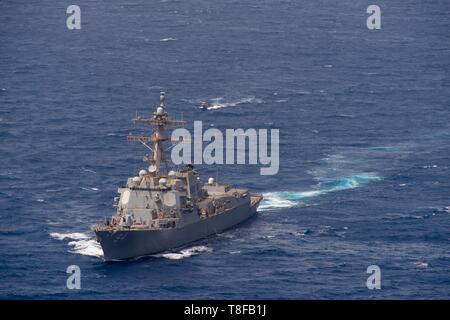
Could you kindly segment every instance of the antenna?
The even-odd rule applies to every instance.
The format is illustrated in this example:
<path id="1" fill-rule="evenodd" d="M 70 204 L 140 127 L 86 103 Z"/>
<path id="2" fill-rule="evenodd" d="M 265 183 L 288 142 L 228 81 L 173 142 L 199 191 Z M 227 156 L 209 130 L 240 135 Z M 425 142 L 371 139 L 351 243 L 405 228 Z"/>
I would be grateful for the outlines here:
<path id="1" fill-rule="evenodd" d="M 165 104 L 164 106 L 165 100 L 165 93 L 166 92 L 162 91 L 160 93 L 160 107 L 163 107 L 164 108 Z"/>
<path id="2" fill-rule="evenodd" d="M 146 118 L 138 116 L 133 120 L 134 122 L 148 125 L 153 128 L 153 132 L 150 136 L 146 135 L 135 135 L 129 134 L 126 138 L 130 141 L 138 141 L 151 151 L 153 155 L 144 157 L 144 161 L 155 166 L 157 172 L 159 173 L 160 165 L 164 164 L 167 170 L 169 161 L 166 157 L 164 153 L 167 150 L 164 144 L 165 142 L 170 140 L 170 136 L 166 135 L 164 130 L 166 126 L 175 126 L 184 125 L 185 121 L 179 120 L 173 120 L 168 117 L 168 113 L 164 110 L 165 102 L 165 93 L 160 91 L 160 102 L 153 114 L 153 118 Z"/>

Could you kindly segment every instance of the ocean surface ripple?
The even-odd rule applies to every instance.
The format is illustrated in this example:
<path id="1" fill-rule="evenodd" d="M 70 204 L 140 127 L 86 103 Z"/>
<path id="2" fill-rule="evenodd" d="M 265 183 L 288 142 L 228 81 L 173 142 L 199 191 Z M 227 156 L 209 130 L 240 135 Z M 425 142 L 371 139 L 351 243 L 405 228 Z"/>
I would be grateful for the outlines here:
<path id="1" fill-rule="evenodd" d="M 449 101 L 450 93 L 450 7 L 447 1 L 377 1 L 382 10 L 382 30 L 366 29 L 366 6 L 355 6 L 353 1 L 262 1 L 233 0 L 221 3 L 204 0 L 186 1 L 107 1 L 78 0 L 82 15 L 82 30 L 68 30 L 65 25 L 67 1 L 1 1 L 0 66 L 0 224 L 0 298 L 5 299 L 278 299 L 450 299 L 450 143 Z M 144 147 L 126 142 L 127 133 L 146 130 L 131 123 L 134 114 L 149 115 L 161 89 L 167 92 L 167 105 L 172 117 L 186 119 L 191 130 L 193 120 L 202 120 L 205 128 L 280 128 L 280 172 L 273 176 L 259 176 L 259 167 L 246 165 L 198 166 L 203 179 L 217 174 L 219 181 L 245 186 L 264 195 L 257 218 L 234 229 L 175 250 L 124 262 L 103 263 L 101 249 L 89 227 L 113 213 L 112 200 L 119 186 L 143 168 Z M 67 266 L 79 265 L 82 273 L 82 290 L 66 290 Z M 367 290 L 367 267 L 374 264 L 382 269 L 382 290 Z M 198 109 L 202 102 L 208 102 L 208 111 Z"/>

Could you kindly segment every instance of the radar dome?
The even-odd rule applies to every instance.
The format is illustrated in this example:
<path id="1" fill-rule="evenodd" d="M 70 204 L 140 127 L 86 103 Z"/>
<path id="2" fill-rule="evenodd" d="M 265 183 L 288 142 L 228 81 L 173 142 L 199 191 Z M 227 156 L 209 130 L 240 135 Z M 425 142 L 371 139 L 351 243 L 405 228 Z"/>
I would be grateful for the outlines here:
<path id="1" fill-rule="evenodd" d="M 133 177 L 132 181 L 136 183 L 141 181 L 141 178 L 136 176 L 137 177 Z"/>
<path id="2" fill-rule="evenodd" d="M 175 171 L 171 170 L 170 172 L 169 170 L 168 176 L 171 177 L 175 177 L 176 175 Z"/>
<path id="3" fill-rule="evenodd" d="M 215 183 L 215 179 L 211 177 L 208 179 L 208 184 L 211 185 L 213 185 Z"/>
<path id="4" fill-rule="evenodd" d="M 164 109 L 162 107 L 158 107 L 156 110 L 156 114 L 160 116 L 164 114 Z"/>
<path id="5" fill-rule="evenodd" d="M 167 184 L 167 179 L 163 178 L 162 178 L 160 179 L 159 180 L 159 185 L 164 186 Z"/>
<path id="6" fill-rule="evenodd" d="M 147 173 L 147 171 L 143 169 L 139 171 L 139 176 L 142 177 L 146 175 Z"/>

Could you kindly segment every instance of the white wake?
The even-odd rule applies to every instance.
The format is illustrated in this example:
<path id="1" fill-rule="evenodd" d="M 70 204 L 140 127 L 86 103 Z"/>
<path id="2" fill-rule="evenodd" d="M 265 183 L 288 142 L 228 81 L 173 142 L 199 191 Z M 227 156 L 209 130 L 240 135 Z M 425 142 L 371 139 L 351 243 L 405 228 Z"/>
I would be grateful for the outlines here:
<path id="1" fill-rule="evenodd" d="M 178 252 L 174 252 L 164 253 L 152 255 L 154 257 L 160 257 L 172 260 L 178 260 L 191 257 L 192 256 L 207 252 L 211 252 L 213 250 L 212 249 L 206 246 L 195 246 L 181 250 Z"/>
<path id="2" fill-rule="evenodd" d="M 358 175 L 354 175 L 349 177 L 330 179 L 320 182 L 314 190 L 306 191 L 291 191 L 269 192 L 263 194 L 264 198 L 260 205 L 258 210 L 261 211 L 272 210 L 280 208 L 289 208 L 300 204 L 302 200 L 306 200 L 329 193 L 360 187 L 369 183 L 382 180 L 381 178 L 374 174 L 362 174 Z"/>
<path id="3" fill-rule="evenodd" d="M 86 234 L 77 232 L 73 233 L 58 233 L 54 232 L 49 235 L 55 239 L 63 241 L 64 240 L 72 240 L 67 243 L 71 248 L 69 252 L 77 254 L 96 257 L 101 258 L 103 257 L 103 252 L 101 247 L 99 243 L 95 239 L 95 238 Z"/>

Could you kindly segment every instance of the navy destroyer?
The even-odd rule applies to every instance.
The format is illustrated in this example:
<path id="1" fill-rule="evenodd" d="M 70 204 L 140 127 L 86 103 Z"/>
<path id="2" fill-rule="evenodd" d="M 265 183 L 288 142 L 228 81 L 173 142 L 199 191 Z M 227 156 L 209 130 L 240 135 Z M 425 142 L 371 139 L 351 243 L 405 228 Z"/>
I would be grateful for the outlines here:
<path id="1" fill-rule="evenodd" d="M 170 119 L 165 106 L 165 94 L 161 91 L 160 102 L 151 118 L 135 117 L 134 122 L 150 126 L 154 130 L 150 136 L 127 135 L 128 140 L 140 142 L 151 150 L 151 154 L 143 157 L 148 170 L 141 169 L 137 176 L 129 178 L 126 184 L 118 189 L 119 196 L 114 198 L 114 205 L 117 209 L 116 213 L 102 224 L 91 226 L 101 247 L 106 261 L 130 259 L 153 254 L 176 248 L 231 228 L 256 215 L 258 206 L 262 199 L 261 194 L 252 194 L 246 188 L 236 188 L 226 184 L 221 184 L 213 178 L 209 178 L 205 184 L 201 183 L 198 173 L 192 165 L 181 168 L 174 168 L 165 152 L 171 141 L 164 129 L 168 126 L 182 126 L 186 121 Z"/>

